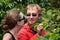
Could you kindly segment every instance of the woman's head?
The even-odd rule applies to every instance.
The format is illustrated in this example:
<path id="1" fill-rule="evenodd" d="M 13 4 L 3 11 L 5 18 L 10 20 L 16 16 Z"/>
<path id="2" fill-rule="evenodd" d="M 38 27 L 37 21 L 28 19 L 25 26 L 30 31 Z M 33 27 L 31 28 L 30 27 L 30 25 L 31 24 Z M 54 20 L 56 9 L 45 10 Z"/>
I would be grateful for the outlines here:
<path id="1" fill-rule="evenodd" d="M 8 11 L 6 16 L 4 20 L 5 20 L 5 24 L 3 26 L 4 31 L 5 30 L 10 30 L 12 29 L 17 25 L 19 24 L 16 22 L 21 22 L 23 18 L 23 14 L 21 17 L 20 13 L 22 13 L 16 9 L 11 9 L 13 10 Z"/>

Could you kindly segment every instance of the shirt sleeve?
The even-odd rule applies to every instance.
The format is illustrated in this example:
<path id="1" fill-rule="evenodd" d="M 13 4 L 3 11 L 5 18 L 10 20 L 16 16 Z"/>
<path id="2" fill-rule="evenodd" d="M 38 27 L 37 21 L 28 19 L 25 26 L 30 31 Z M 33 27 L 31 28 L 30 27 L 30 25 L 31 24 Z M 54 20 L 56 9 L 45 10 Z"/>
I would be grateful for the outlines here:
<path id="1" fill-rule="evenodd" d="M 41 33 L 42 36 L 46 35 L 45 34 L 45 30 L 43 29 Z"/>

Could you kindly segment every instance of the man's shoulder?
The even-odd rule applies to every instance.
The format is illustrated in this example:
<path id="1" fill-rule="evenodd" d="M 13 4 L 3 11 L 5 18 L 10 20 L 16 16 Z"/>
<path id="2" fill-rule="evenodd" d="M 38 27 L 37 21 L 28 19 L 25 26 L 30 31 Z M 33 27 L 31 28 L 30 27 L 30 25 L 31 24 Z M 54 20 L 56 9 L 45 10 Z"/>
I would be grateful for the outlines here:
<path id="1" fill-rule="evenodd" d="M 20 30 L 18 34 L 22 34 L 21 33 L 25 34 L 28 30 L 29 28 L 28 23 L 25 23 L 24 25 Z"/>
<path id="2" fill-rule="evenodd" d="M 20 29 L 24 31 L 25 30 L 30 28 L 31 27 L 27 24 L 29 23 L 25 23 L 23 27 Z"/>

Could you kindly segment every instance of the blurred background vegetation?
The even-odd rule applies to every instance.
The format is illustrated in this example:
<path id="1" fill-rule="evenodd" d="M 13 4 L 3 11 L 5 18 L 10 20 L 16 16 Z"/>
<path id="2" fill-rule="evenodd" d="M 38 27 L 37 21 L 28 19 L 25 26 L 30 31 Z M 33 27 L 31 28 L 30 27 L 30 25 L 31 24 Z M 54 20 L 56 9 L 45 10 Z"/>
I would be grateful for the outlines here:
<path id="1" fill-rule="evenodd" d="M 42 8 L 42 22 L 45 30 L 51 31 L 49 32 L 44 36 L 48 39 L 51 40 L 60 40 L 60 0 L 0 0 L 0 40 L 1 40 L 3 32 L 1 26 L 1 18 L 2 20 L 5 16 L 6 12 L 7 11 L 13 8 L 16 8 L 20 10 L 25 14 L 26 12 L 25 13 L 26 10 L 25 9 L 28 4 L 37 4 L 41 6 Z"/>

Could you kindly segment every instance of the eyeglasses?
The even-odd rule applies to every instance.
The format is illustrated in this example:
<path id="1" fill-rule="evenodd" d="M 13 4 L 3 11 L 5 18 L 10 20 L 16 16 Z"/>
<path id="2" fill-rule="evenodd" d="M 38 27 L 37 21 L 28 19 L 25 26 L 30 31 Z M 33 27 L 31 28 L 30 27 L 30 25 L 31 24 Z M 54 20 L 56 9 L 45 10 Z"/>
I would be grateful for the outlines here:
<path id="1" fill-rule="evenodd" d="M 26 16 L 32 16 L 30 15 L 35 16 L 36 16 L 38 15 L 34 13 L 30 14 L 32 13 L 27 13 Z"/>
<path id="2" fill-rule="evenodd" d="M 25 19 L 24 15 L 22 19 L 19 19 L 19 21 L 24 20 L 25 20 Z"/>

